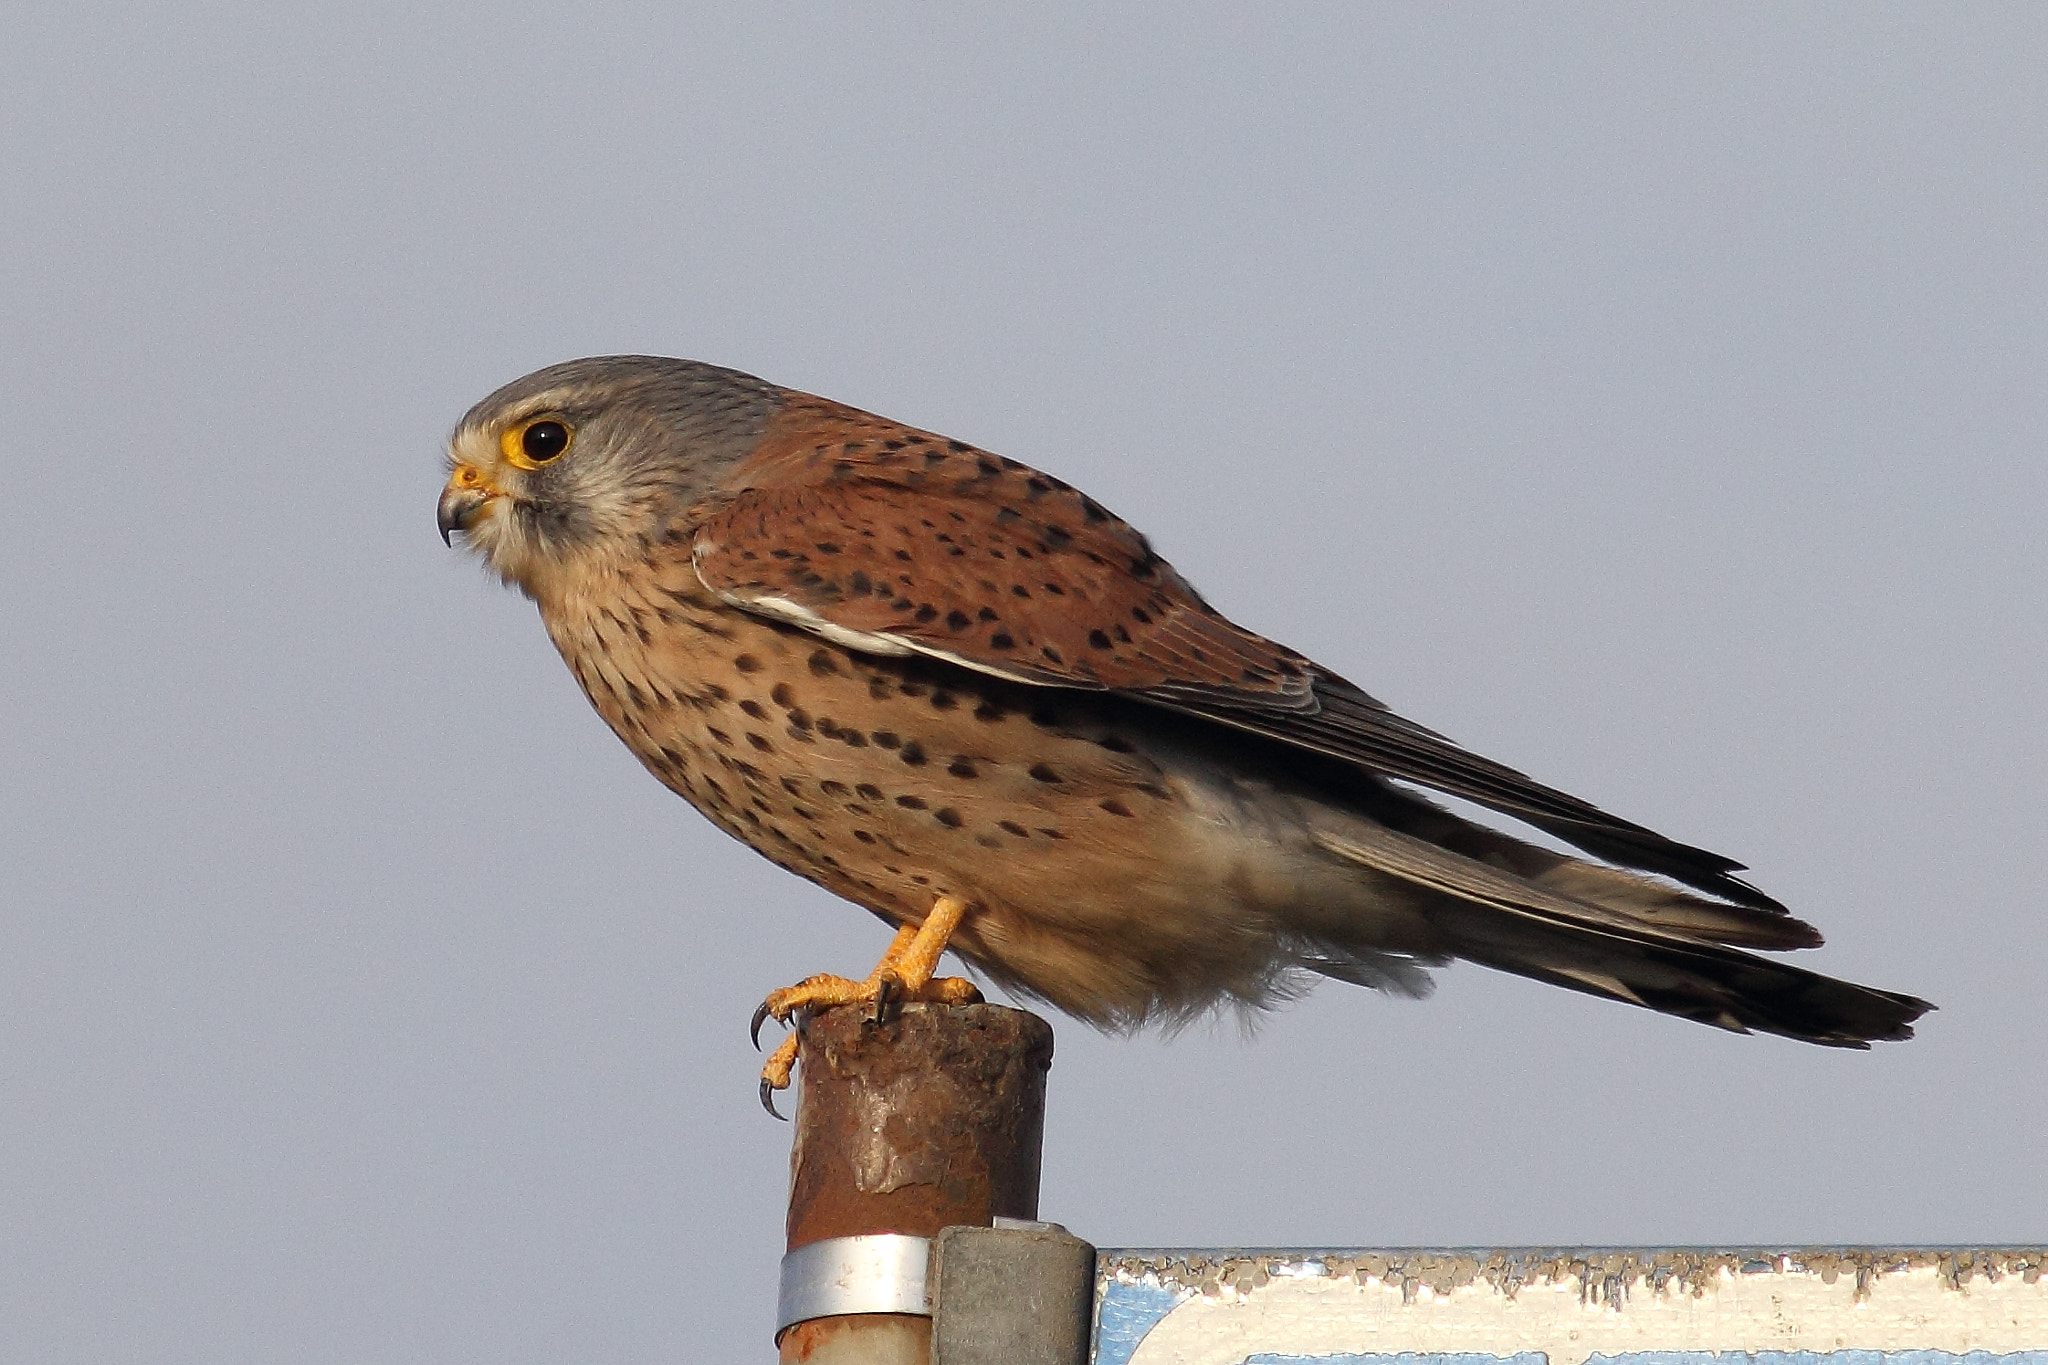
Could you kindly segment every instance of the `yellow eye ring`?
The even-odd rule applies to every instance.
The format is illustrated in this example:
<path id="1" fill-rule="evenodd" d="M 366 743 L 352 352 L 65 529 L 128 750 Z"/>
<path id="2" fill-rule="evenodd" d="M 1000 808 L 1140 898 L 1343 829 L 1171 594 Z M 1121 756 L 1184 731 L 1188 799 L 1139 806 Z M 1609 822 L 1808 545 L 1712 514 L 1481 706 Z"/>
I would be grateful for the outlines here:
<path id="1" fill-rule="evenodd" d="M 501 451 L 508 462 L 519 468 L 533 470 L 560 457 L 573 443 L 573 430 L 558 417 L 541 416 L 507 428 L 501 433 L 500 442 Z"/>

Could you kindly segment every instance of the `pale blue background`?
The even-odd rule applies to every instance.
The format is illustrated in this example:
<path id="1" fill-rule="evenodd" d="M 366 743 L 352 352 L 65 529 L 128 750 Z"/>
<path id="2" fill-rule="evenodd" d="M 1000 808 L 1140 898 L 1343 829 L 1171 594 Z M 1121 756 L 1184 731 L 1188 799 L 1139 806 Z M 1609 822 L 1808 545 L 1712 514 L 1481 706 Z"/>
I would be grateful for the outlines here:
<path id="1" fill-rule="evenodd" d="M 1133 519 L 1220 605 L 1468 744 L 1677 836 L 1732 853 L 1832 938 L 1813 964 L 1941 1002 L 1918 1042 L 1861 1056 L 1727 1035 L 1464 968 L 1425 1006 L 1329 987 L 1243 1041 L 1233 1025 L 1123 1043 L 1059 1023 L 1043 1212 L 1104 1245 L 2028 1241 L 2048 1236 L 2043 713 L 2048 10 L 2032 5 L 1117 6 L 265 5 L 24 5 L 10 12 L 0 87 L 0 1059 L 0 1359 L 45 1362 L 766 1361 L 788 1138 L 757 1109 L 744 1021 L 766 987 L 875 956 L 880 927 L 725 840 L 643 774 L 579 698 L 527 608 L 434 536 L 441 439 L 471 401 L 524 370 L 581 353 L 640 349 L 710 358 L 963 437 L 1061 473 Z"/>

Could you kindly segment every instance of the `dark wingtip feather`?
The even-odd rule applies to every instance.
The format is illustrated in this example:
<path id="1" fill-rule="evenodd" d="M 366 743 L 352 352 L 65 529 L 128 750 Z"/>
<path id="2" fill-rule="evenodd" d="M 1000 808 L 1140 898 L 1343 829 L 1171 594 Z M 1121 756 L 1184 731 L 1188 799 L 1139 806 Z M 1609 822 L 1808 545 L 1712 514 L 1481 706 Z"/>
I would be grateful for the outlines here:
<path id="1" fill-rule="evenodd" d="M 1603 824 L 1516 811 L 1512 813 L 1530 824 L 1610 862 L 1667 876 L 1688 886 L 1748 908 L 1789 917 L 1790 911 L 1783 903 L 1735 875 L 1747 866 L 1721 855 L 1675 841 L 1648 829 L 1617 820 Z"/>
<path id="2" fill-rule="evenodd" d="M 1743 864 L 1719 854 L 1675 841 L 1646 827 L 1616 817 L 1583 800 L 1537 782 L 1518 771 L 1462 749 L 1441 736 L 1395 714 L 1368 695 L 1333 675 L 1318 673 L 1313 696 L 1320 708 L 1312 712 L 1279 712 L 1212 694 L 1196 698 L 1158 689 L 1128 693 L 1135 698 L 1353 764 L 1374 773 L 1475 802 L 1525 822 L 1617 865 L 1657 873 L 1740 906 L 1776 914 L 1789 914 L 1784 905 L 1733 874 L 1746 870 Z"/>

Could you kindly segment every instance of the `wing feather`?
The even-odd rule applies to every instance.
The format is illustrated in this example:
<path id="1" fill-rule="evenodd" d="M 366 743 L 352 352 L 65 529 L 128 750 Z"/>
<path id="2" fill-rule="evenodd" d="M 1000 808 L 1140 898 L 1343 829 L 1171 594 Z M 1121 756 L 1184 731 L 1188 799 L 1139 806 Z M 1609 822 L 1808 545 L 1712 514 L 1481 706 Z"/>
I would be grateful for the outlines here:
<path id="1" fill-rule="evenodd" d="M 795 624 L 845 646 L 878 654 L 916 653 L 1025 684 L 1111 691 L 1494 808 L 1622 866 L 1659 873 L 1741 905 L 1783 915 L 1783 906 L 1733 875 L 1741 863 L 1674 841 L 1469 751 L 1409 720 L 1305 657 L 1236 625 L 1213 609 L 1132 527 L 1060 480 L 971 446 L 799 395 L 744 470 L 739 493 L 704 514 L 694 529 L 693 564 L 705 586 L 733 605 Z"/>

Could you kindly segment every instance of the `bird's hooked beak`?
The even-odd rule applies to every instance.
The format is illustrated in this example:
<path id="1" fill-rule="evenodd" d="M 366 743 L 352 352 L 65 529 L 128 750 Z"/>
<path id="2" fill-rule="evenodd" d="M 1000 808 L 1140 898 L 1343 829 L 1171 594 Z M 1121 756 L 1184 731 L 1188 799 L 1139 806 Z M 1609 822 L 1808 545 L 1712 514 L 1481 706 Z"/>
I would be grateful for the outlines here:
<path id="1" fill-rule="evenodd" d="M 466 531 L 475 523 L 487 504 L 502 494 L 476 466 L 464 463 L 456 466 L 438 501 L 437 521 L 444 543 L 452 546 L 452 534 L 456 531 Z"/>

